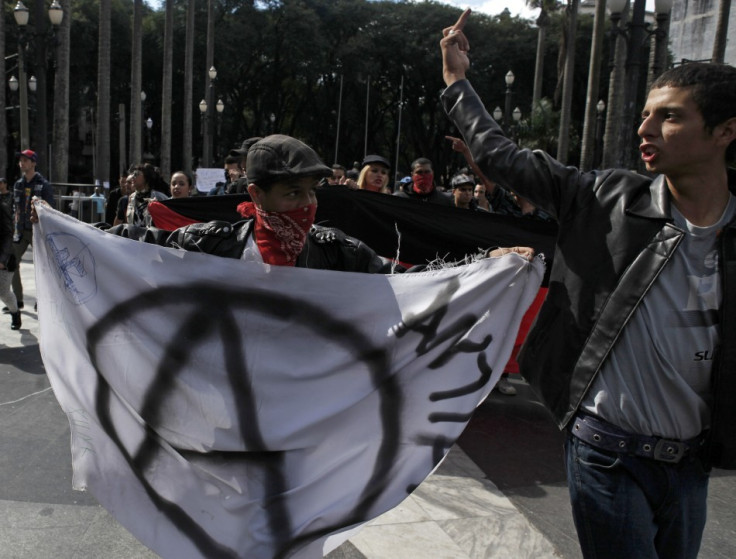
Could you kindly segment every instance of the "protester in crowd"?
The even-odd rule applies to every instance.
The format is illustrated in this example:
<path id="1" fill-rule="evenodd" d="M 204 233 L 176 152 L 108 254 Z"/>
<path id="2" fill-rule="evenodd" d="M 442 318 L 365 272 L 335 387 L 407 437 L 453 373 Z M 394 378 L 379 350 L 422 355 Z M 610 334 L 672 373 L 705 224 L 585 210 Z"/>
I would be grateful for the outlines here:
<path id="1" fill-rule="evenodd" d="M 406 186 L 402 191 L 393 194 L 396 196 L 448 206 L 454 205 L 452 197 L 445 193 L 439 191 L 436 186 L 434 180 L 434 174 L 431 161 L 426 158 L 419 158 L 412 162 L 411 169 L 412 184 Z"/>
<path id="2" fill-rule="evenodd" d="M 133 191 L 132 182 L 128 180 L 128 174 L 126 173 L 120 175 L 118 181 L 118 188 L 111 190 L 109 194 L 105 208 L 105 214 L 104 221 L 110 225 L 114 222 L 119 200 L 124 196 L 128 196 Z"/>
<path id="3" fill-rule="evenodd" d="M 327 184 L 331 186 L 340 185 L 344 185 L 346 180 L 346 170 L 344 166 L 340 164 L 336 163 L 332 165 L 332 174 L 327 177 Z"/>
<path id="4" fill-rule="evenodd" d="M 29 148 L 18 154 L 18 163 L 21 175 L 13 187 L 15 212 L 15 243 L 14 248 L 17 265 L 12 281 L 13 291 L 16 297 L 20 309 L 24 309 L 23 290 L 20 271 L 20 264 L 23 256 L 27 249 L 32 243 L 33 230 L 31 220 L 31 201 L 33 197 L 38 197 L 52 205 L 54 204 L 54 193 L 52 187 L 36 168 L 37 160 L 37 154 Z"/>
<path id="5" fill-rule="evenodd" d="M 233 149 L 230 154 L 225 157 L 224 164 L 224 181 L 218 181 L 214 187 L 208 191 L 207 196 L 226 194 L 228 189 L 232 183 L 244 176 L 244 172 L 241 166 L 242 158 L 238 155 L 232 154 Z"/>
<path id="6" fill-rule="evenodd" d="M 736 469 L 736 353 L 736 328 L 730 306 L 736 291 L 736 279 L 723 271 L 736 265 L 736 176 L 726 168 L 736 151 L 736 68 L 721 64 L 685 63 L 663 73 L 651 85 L 639 128 L 641 158 L 652 177 L 620 169 L 584 173 L 539 151 L 523 150 L 504 136 L 467 80 L 469 42 L 463 31 L 471 10 L 466 10 L 454 26 L 444 29 L 441 44 L 446 90 L 441 94 L 446 111 L 470 147 L 475 161 L 490 178 L 508 185 L 559 221 L 559 233 L 547 297 L 520 355 L 521 372 L 553 414 L 560 427 L 567 430 L 566 463 L 574 518 L 584 557 L 697 558 L 706 518 L 708 477 L 711 466 Z"/>
<path id="7" fill-rule="evenodd" d="M 77 219 L 79 218 L 79 213 L 82 193 L 76 188 L 72 190 L 71 195 L 72 199 L 69 205 L 69 215 Z"/>
<path id="8" fill-rule="evenodd" d="M 168 196 L 162 193 L 163 187 L 168 191 L 168 186 L 161 177 L 157 169 L 152 165 L 147 163 L 133 166 L 131 169 L 131 174 L 134 191 L 129 195 L 125 209 L 124 218 L 120 219 L 120 215 L 116 216 L 115 225 L 122 223 L 126 223 L 134 225 L 146 225 L 150 220 L 146 210 L 148 203 L 153 199 L 160 201 L 168 199 Z"/>
<path id="9" fill-rule="evenodd" d="M 249 148 L 263 138 L 259 137 L 252 137 L 243 141 L 240 148 L 234 149 L 229 152 L 229 156 L 235 156 L 239 157 L 239 162 L 240 176 L 236 178 L 237 177 L 232 176 L 226 190 L 226 194 L 240 194 L 245 193 L 248 185 L 247 176 L 247 155 Z"/>
<path id="10" fill-rule="evenodd" d="M 477 210 L 478 207 L 473 194 L 475 186 L 475 180 L 466 174 L 458 174 L 453 177 L 450 182 L 452 189 L 453 199 L 455 207 L 465 209 Z"/>
<path id="11" fill-rule="evenodd" d="M 12 280 L 17 263 L 13 249 L 14 219 L 13 195 L 9 192 L 7 180 L 3 176 L 0 180 L 0 299 L 6 306 L 7 311 L 11 316 L 11 330 L 18 330 L 21 326 L 21 315 L 15 295 L 11 290 Z"/>
<path id="12" fill-rule="evenodd" d="M 369 190 L 375 192 L 381 192 L 387 194 L 391 194 L 391 190 L 388 186 L 390 166 L 389 161 L 383 157 L 378 155 L 367 155 L 362 162 L 362 167 L 357 181 L 358 189 Z"/>
<path id="13" fill-rule="evenodd" d="M 95 186 L 93 194 L 90 196 L 91 202 L 92 221 L 101 221 L 104 217 L 105 197 L 100 186 Z"/>
<path id="14" fill-rule="evenodd" d="M 252 145 L 247 155 L 248 189 L 252 202 L 243 202 L 237 209 L 245 219 L 234 225 L 224 222 L 197 223 L 182 227 L 171 233 L 153 228 L 146 229 L 135 224 L 122 225 L 109 231 L 123 236 L 157 242 L 169 246 L 228 257 L 280 265 L 350 271 L 389 273 L 392 263 L 380 257 L 362 242 L 338 230 L 313 224 L 317 204 L 316 189 L 320 180 L 331 175 L 333 171 L 321 162 L 315 151 L 297 139 L 283 135 L 272 135 Z"/>
<path id="15" fill-rule="evenodd" d="M 492 212 L 492 208 L 486 195 L 486 189 L 485 185 L 481 182 L 477 182 L 474 188 L 474 197 L 479 208 L 487 211 Z"/>
<path id="16" fill-rule="evenodd" d="M 171 193 L 171 198 L 177 199 L 178 198 L 183 198 L 192 196 L 194 188 L 193 179 L 190 174 L 185 171 L 178 171 L 171 175 L 170 185 Z"/>

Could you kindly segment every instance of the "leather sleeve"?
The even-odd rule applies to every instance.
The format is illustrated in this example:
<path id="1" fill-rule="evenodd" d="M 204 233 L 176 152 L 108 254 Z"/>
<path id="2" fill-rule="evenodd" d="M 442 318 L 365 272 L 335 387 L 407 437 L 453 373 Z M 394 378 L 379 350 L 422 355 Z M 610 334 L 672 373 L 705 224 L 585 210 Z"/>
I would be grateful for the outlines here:
<path id="1" fill-rule="evenodd" d="M 588 187 L 593 185 L 593 176 L 586 178 L 576 168 L 563 165 L 548 154 L 538 150 L 519 149 L 515 143 L 504 136 L 503 131 L 487 112 L 480 99 L 467 80 L 460 80 L 445 90 L 441 96 L 446 112 L 457 127 L 471 151 L 473 158 L 485 175 L 502 186 L 518 193 L 559 220 L 568 205 L 574 204 L 577 197 L 581 195 L 581 186 L 585 186 L 582 182 L 589 182 Z"/>

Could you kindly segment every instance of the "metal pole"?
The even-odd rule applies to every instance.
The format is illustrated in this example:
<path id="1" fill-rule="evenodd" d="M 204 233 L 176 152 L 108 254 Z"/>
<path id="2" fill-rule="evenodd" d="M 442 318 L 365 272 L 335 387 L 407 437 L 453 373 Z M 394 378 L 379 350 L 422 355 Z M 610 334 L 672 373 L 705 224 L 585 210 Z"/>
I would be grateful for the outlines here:
<path id="1" fill-rule="evenodd" d="M 343 90 L 343 85 L 344 75 L 341 73 L 340 80 L 339 100 L 338 104 L 337 127 L 335 144 L 335 148 L 334 163 L 336 164 L 338 163 L 339 141 L 340 137 L 341 115 L 342 102 Z"/>
<path id="2" fill-rule="evenodd" d="M 21 151 L 29 148 L 29 134 L 28 111 L 28 95 L 26 74 L 24 64 L 24 60 L 25 56 L 24 51 L 23 38 L 24 32 L 21 31 L 19 44 L 18 57 L 19 87 L 20 121 L 20 145 Z"/>
<path id="3" fill-rule="evenodd" d="M 401 126 L 403 103 L 403 93 L 404 77 L 402 73 L 400 84 L 400 94 L 398 116 L 397 132 L 394 169 L 394 174 L 395 178 L 394 183 L 398 179 L 399 165 L 399 152 L 401 132 Z M 390 186 L 393 188 L 393 185 Z"/>
<path id="4" fill-rule="evenodd" d="M 512 89 L 511 84 L 507 84 L 507 87 L 505 95 L 505 104 L 504 115 L 503 128 L 506 135 L 508 136 L 511 128 L 510 125 L 511 119 L 512 93 Z"/>

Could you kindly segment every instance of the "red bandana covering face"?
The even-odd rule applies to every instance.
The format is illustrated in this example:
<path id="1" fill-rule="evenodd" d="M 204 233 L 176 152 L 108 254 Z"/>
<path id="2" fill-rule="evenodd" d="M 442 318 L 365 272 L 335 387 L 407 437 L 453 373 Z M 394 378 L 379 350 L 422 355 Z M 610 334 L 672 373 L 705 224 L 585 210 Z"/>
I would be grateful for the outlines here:
<path id="1" fill-rule="evenodd" d="M 434 177 L 433 173 L 429 173 L 425 174 L 418 175 L 412 175 L 413 183 L 413 190 L 418 194 L 425 195 L 429 194 L 433 191 L 434 187 Z"/>
<path id="2" fill-rule="evenodd" d="M 254 236 L 261 255 L 265 263 L 283 266 L 294 266 L 305 244 L 308 232 L 312 225 L 316 214 L 317 204 L 311 204 L 285 212 L 271 212 L 263 210 L 248 202 L 239 205 L 238 210 L 241 215 L 254 218 Z"/>

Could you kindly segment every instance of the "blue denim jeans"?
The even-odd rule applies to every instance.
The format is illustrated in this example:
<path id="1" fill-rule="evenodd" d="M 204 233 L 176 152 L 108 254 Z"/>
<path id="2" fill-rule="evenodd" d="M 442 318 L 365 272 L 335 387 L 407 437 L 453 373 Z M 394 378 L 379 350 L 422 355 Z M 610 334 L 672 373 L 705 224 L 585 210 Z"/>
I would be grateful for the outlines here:
<path id="1" fill-rule="evenodd" d="M 706 519 L 706 505 L 709 476 L 698 456 L 686 457 L 675 465 L 626 454 L 619 454 L 597 449 L 569 434 L 565 444 L 567 473 L 574 520 L 583 555 L 587 559 L 696 559 Z"/>

